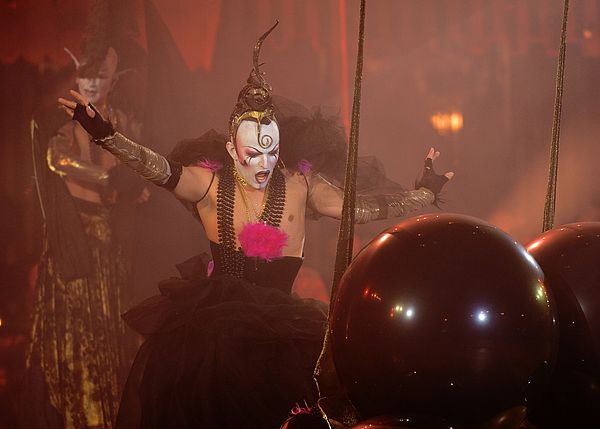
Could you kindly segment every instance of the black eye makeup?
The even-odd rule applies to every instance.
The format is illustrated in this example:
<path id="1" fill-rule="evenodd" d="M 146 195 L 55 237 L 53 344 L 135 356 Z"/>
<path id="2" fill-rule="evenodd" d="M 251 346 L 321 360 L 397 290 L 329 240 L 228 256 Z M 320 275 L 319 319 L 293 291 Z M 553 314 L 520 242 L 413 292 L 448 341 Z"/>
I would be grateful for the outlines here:
<path id="1" fill-rule="evenodd" d="M 268 152 L 263 152 L 251 146 L 244 146 L 244 158 L 247 162 L 248 160 L 256 158 L 262 155 L 278 156 L 279 154 L 279 145 L 277 145 L 276 148 Z"/>
<path id="2" fill-rule="evenodd" d="M 256 150 L 252 149 L 246 151 L 246 156 L 250 158 L 254 158 L 260 156 L 262 153 Z"/>

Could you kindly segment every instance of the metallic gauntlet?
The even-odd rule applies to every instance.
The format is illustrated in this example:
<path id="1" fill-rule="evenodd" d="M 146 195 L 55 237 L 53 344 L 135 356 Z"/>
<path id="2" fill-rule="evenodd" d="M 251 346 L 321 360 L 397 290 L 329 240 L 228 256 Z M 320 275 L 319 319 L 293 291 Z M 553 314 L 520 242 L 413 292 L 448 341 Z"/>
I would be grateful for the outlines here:
<path id="1" fill-rule="evenodd" d="M 173 190 L 176 186 L 180 178 L 182 172 L 182 168 L 181 164 L 168 160 L 163 156 L 149 149 L 130 140 L 121 134 L 117 132 L 107 137 L 92 140 L 101 146 L 112 154 L 123 163 L 135 171 L 142 177 L 160 186 Z"/>
<path id="2" fill-rule="evenodd" d="M 357 196 L 356 200 L 355 217 L 355 222 L 360 224 L 369 222 L 375 220 L 386 219 L 392 217 L 400 217 L 433 203 L 435 199 L 434 193 L 425 188 L 421 188 L 414 190 L 385 195 L 369 196 Z"/>

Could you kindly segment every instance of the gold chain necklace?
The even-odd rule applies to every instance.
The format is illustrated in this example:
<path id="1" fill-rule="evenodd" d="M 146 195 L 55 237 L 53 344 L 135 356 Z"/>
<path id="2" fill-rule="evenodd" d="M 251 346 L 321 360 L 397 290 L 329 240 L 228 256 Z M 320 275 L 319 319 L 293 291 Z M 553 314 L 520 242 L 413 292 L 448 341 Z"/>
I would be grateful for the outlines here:
<path id="1" fill-rule="evenodd" d="M 250 209 L 254 217 L 255 221 L 260 221 L 266 205 L 268 199 L 270 184 L 270 180 L 263 195 L 262 201 L 259 208 L 256 207 L 255 204 L 250 201 L 245 188 L 248 184 L 244 178 L 240 175 L 234 165 L 233 168 L 233 174 L 235 178 L 239 188 L 245 208 L 247 222 L 251 222 L 252 220 L 250 214 Z"/>

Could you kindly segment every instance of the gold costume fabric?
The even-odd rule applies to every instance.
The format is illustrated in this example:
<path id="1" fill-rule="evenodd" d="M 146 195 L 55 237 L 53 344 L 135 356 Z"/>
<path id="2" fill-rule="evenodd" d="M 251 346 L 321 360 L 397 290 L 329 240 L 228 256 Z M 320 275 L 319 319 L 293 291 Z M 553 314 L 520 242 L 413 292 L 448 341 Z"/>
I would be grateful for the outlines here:
<path id="1" fill-rule="evenodd" d="M 27 418 L 36 420 L 35 427 L 93 428 L 112 428 L 118 409 L 121 383 L 125 375 L 127 362 L 123 349 L 124 327 L 120 317 L 121 292 L 127 281 L 127 269 L 111 232 L 108 209 L 101 205 L 75 199 L 76 207 L 81 219 L 91 257 L 90 271 L 87 276 L 66 282 L 62 277 L 57 263 L 50 250 L 48 240 L 44 239 L 44 251 L 39 268 L 37 297 L 34 311 L 31 338 L 26 357 L 27 373 L 24 391 L 31 398 L 34 415 Z"/>

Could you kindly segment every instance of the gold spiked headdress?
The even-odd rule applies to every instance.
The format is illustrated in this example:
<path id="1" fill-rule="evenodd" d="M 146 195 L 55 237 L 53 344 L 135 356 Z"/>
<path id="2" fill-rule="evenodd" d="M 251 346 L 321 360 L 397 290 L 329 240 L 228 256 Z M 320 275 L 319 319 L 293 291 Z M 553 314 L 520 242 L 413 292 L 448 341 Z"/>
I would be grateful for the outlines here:
<path id="1" fill-rule="evenodd" d="M 264 73 L 260 71 L 259 57 L 262 44 L 266 38 L 278 24 L 278 20 L 272 27 L 259 38 L 254 48 L 253 57 L 253 68 L 247 80 L 247 84 L 243 87 L 238 96 L 237 102 L 230 116 L 229 128 L 230 138 L 233 143 L 239 126 L 242 121 L 246 119 L 251 119 L 255 121 L 259 124 L 266 119 L 276 122 L 271 94 L 272 90 L 271 86 L 267 83 L 264 77 Z"/>

